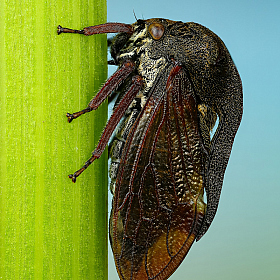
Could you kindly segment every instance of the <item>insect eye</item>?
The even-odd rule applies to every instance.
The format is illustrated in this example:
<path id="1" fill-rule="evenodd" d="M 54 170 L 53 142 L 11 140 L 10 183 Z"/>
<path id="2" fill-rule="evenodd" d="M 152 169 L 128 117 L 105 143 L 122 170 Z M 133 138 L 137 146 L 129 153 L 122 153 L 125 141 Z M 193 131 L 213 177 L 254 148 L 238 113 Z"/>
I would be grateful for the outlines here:
<path id="1" fill-rule="evenodd" d="M 149 32 L 153 38 L 153 39 L 158 40 L 163 36 L 164 32 L 164 26 L 161 24 L 158 23 L 154 23 L 150 25 L 148 29 L 149 31 Z"/>

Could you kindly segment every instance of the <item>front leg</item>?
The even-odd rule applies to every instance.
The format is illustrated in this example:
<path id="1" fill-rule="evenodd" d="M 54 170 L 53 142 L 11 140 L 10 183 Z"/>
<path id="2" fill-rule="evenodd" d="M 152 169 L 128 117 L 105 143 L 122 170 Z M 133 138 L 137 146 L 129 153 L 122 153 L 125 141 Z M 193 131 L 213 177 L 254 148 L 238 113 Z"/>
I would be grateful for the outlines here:
<path id="1" fill-rule="evenodd" d="M 127 61 L 107 80 L 101 89 L 96 95 L 90 102 L 88 105 L 88 107 L 78 112 L 72 114 L 68 113 L 66 114 L 69 124 L 74 119 L 75 119 L 83 114 L 84 114 L 93 110 L 96 110 L 107 97 L 122 84 L 127 77 L 133 72 L 135 68 L 135 64 L 131 61 Z"/>
<path id="2" fill-rule="evenodd" d="M 104 23 L 106 24 L 101 24 L 99 25 L 86 27 L 81 30 L 70 29 L 68 28 L 64 28 L 58 24 L 58 28 L 57 32 L 59 36 L 62 33 L 75 33 L 82 34 L 88 36 L 96 34 L 109 33 L 117 33 L 124 32 L 129 34 L 133 34 L 133 29 L 132 25 L 128 24 L 118 23 Z"/>

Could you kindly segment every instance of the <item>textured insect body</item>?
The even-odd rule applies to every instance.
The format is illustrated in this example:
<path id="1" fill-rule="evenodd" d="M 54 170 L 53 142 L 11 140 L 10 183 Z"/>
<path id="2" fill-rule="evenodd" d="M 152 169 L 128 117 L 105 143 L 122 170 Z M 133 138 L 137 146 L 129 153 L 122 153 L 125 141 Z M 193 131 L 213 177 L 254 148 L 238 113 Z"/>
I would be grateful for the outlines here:
<path id="1" fill-rule="evenodd" d="M 242 90 L 240 78 L 228 51 L 220 38 L 208 29 L 196 23 L 184 23 L 161 19 L 139 20 L 131 25 L 112 23 L 75 30 L 59 27 L 58 33 L 79 33 L 87 35 L 102 33 L 119 32 L 110 43 L 112 58 L 111 64 L 119 65 L 118 70 L 110 77 L 86 109 L 73 114 L 67 114 L 69 122 L 82 114 L 97 108 L 112 92 L 118 94 L 112 115 L 92 156 L 80 170 L 69 176 L 73 181 L 97 158 L 101 155 L 118 124 L 118 128 L 110 146 L 111 165 L 110 169 L 111 187 L 114 197 L 110 220 L 110 239 L 118 272 L 120 279 L 167 279 L 181 263 L 194 241 L 200 239 L 208 229 L 215 215 L 217 209 L 224 175 L 234 138 L 242 116 Z M 219 116 L 219 124 L 212 141 L 210 137 L 210 132 Z M 205 190 L 207 197 L 207 207 L 203 199 Z"/>

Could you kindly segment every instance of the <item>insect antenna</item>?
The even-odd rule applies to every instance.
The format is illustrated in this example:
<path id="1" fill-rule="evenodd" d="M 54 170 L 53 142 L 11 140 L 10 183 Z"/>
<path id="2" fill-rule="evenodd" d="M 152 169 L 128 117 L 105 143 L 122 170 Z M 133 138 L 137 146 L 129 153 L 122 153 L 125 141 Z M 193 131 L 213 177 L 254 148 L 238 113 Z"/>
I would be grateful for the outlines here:
<path id="1" fill-rule="evenodd" d="M 134 9 L 133 8 L 133 13 L 136 20 L 137 21 L 138 20 L 135 13 Z"/>

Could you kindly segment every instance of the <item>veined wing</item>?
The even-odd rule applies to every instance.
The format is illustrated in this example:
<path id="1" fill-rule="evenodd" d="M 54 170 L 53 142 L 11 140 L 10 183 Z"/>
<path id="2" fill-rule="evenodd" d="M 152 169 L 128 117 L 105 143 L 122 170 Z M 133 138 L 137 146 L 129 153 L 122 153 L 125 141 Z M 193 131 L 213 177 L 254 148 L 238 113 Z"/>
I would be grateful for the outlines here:
<path id="1" fill-rule="evenodd" d="M 206 155 L 200 134 L 197 106 L 192 85 L 185 70 L 176 64 L 173 68 L 170 64 L 164 71 L 155 84 L 147 101 L 130 132 L 123 150 L 116 183 L 116 187 L 110 224 L 110 233 L 113 251 L 118 272 L 121 279 L 167 279 L 175 270 L 183 260 L 191 246 L 201 225 L 205 211 L 205 205 L 203 201 L 203 194 L 205 185 L 204 174 Z"/>

